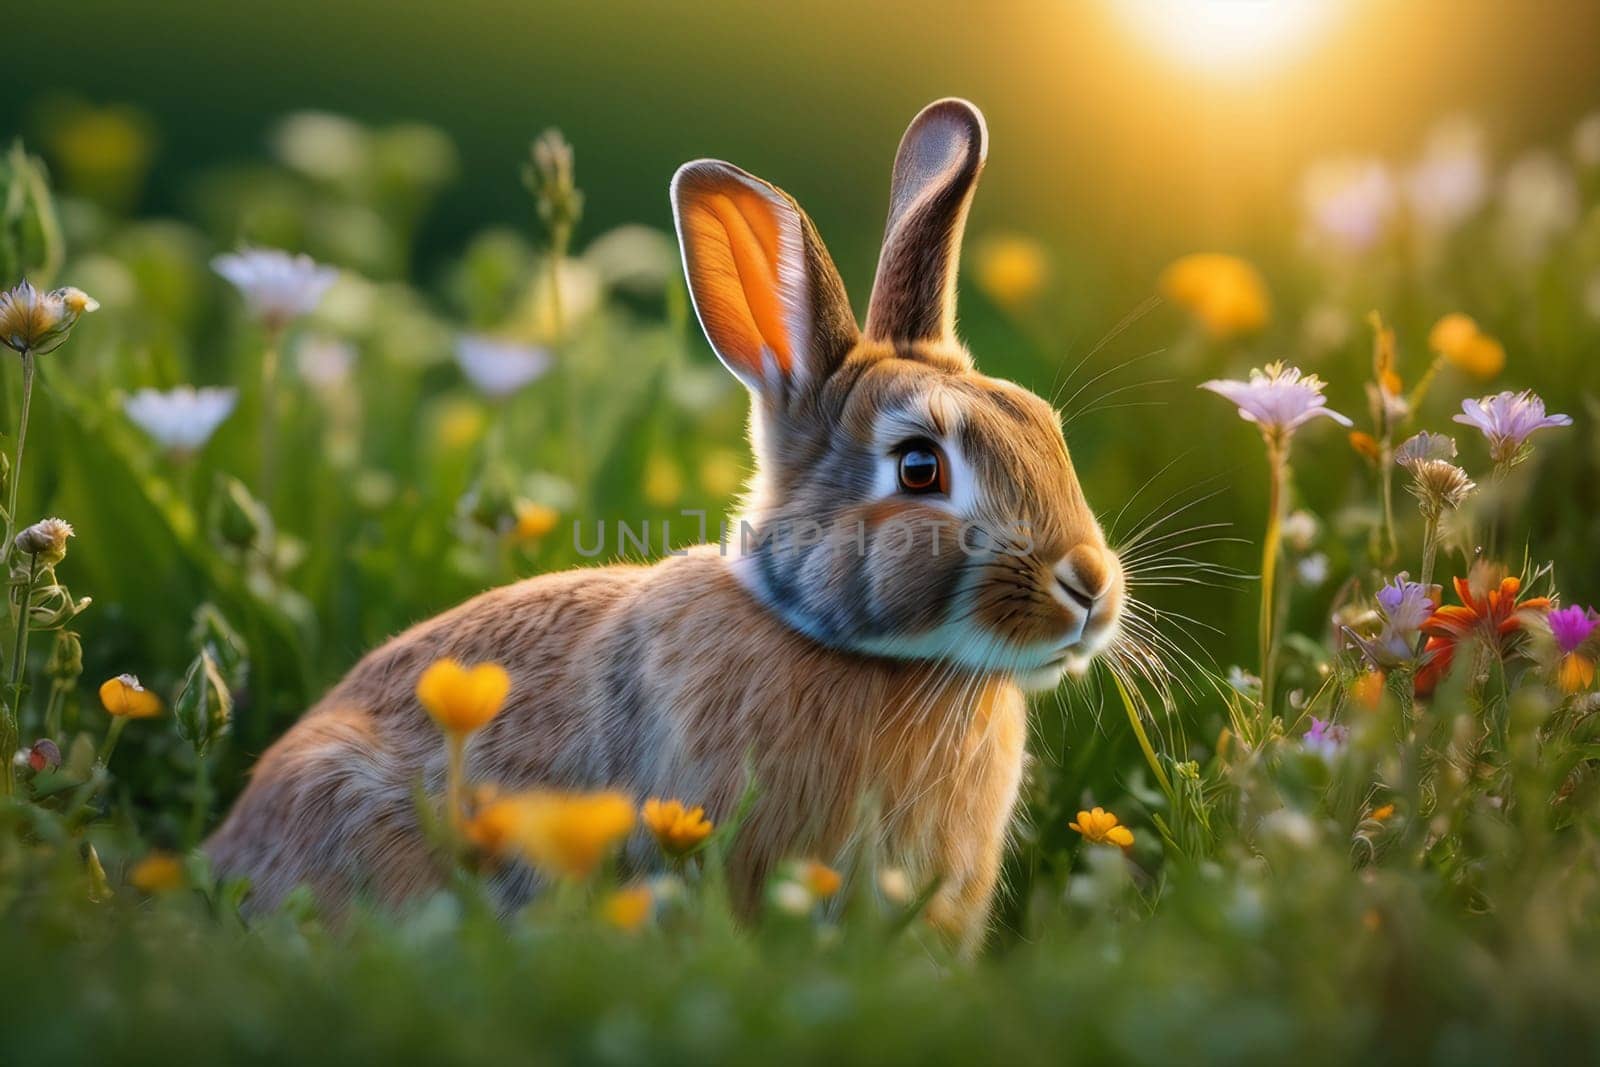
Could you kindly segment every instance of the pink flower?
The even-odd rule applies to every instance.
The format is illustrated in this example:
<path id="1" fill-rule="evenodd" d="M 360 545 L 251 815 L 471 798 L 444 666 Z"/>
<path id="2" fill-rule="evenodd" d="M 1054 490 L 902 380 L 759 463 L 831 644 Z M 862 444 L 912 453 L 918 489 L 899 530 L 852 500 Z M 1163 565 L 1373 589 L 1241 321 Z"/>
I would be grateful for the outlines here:
<path id="1" fill-rule="evenodd" d="M 1314 418 L 1326 416 L 1345 426 L 1351 426 L 1351 420 L 1325 406 L 1323 392 L 1325 385 L 1316 375 L 1303 375 L 1300 370 L 1277 361 L 1262 369 L 1252 369 L 1248 381 L 1230 380 L 1211 380 L 1202 384 L 1201 388 L 1214 392 L 1235 403 L 1241 418 L 1258 424 L 1268 438 L 1286 439 L 1295 429 Z"/>
<path id="2" fill-rule="evenodd" d="M 1575 605 L 1548 612 L 1547 619 L 1552 633 L 1562 653 L 1574 653 L 1600 625 L 1600 615 L 1592 608 L 1585 608 Z"/>
<path id="3" fill-rule="evenodd" d="M 1531 391 L 1516 393 L 1505 391 L 1495 395 L 1474 400 L 1463 400 L 1463 413 L 1454 416 L 1454 421 L 1477 428 L 1488 439 L 1492 459 L 1498 464 L 1513 464 L 1523 459 L 1522 448 L 1531 434 L 1543 428 L 1569 426 L 1573 420 L 1565 414 L 1546 415 L 1543 400 Z"/>

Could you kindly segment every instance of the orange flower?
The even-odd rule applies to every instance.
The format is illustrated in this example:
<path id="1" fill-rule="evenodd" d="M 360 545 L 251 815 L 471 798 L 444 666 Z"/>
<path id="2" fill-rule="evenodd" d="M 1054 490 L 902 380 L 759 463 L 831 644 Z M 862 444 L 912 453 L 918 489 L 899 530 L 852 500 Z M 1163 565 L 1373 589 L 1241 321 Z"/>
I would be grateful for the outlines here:
<path id="1" fill-rule="evenodd" d="M 827 899 L 837 893 L 842 884 L 842 877 L 836 870 L 817 861 L 809 861 L 801 866 L 799 873 L 801 882 L 816 900 Z"/>
<path id="2" fill-rule="evenodd" d="M 182 860 L 171 852 L 151 851 L 129 871 L 129 883 L 141 892 L 152 895 L 182 888 L 186 881 Z"/>
<path id="3" fill-rule="evenodd" d="M 1362 431 L 1351 431 L 1348 435 L 1348 441 L 1353 450 L 1370 462 L 1377 463 L 1380 457 L 1380 447 L 1377 441 L 1372 435 Z"/>
<path id="4" fill-rule="evenodd" d="M 1225 254 L 1199 253 L 1181 257 L 1164 269 L 1159 280 L 1159 287 L 1166 297 L 1187 310 L 1213 339 L 1220 340 L 1257 331 L 1267 323 L 1270 315 L 1270 302 L 1264 281 L 1256 268 L 1243 259 Z"/>
<path id="5" fill-rule="evenodd" d="M 714 828 L 713 823 L 705 818 L 703 807 L 686 808 L 682 801 L 651 798 L 644 804 L 641 814 L 645 825 L 652 833 L 661 849 L 670 855 L 680 857 L 685 856 L 709 836 Z"/>
<path id="6" fill-rule="evenodd" d="M 1393 816 L 1396 809 L 1394 803 L 1391 803 L 1380 806 L 1369 813 L 1368 818 L 1374 821 L 1380 822 L 1384 822 Z"/>
<path id="7" fill-rule="evenodd" d="M 1091 810 L 1078 812 L 1076 821 L 1069 823 L 1069 828 L 1079 833 L 1089 842 L 1099 844 L 1112 844 L 1127 850 L 1134 844 L 1134 838 L 1130 830 L 1120 824 L 1116 815 L 1097 806 Z"/>
<path id="8" fill-rule="evenodd" d="M 650 917 L 654 903 L 653 894 L 647 886 L 636 886 L 617 890 L 607 895 L 600 904 L 600 915 L 607 924 L 626 933 L 636 932 Z"/>
<path id="9" fill-rule="evenodd" d="M 1503 370 L 1506 359 L 1504 348 L 1498 340 L 1482 332 L 1472 318 L 1460 313 L 1450 313 L 1438 320 L 1430 332 L 1428 340 L 1429 346 L 1448 362 L 1472 376 L 1481 379 L 1493 378 Z"/>
<path id="10" fill-rule="evenodd" d="M 1499 577 L 1499 569 L 1481 562 L 1474 566 L 1468 578 L 1455 577 L 1454 586 L 1461 604 L 1440 607 L 1423 623 L 1422 632 L 1428 636 L 1424 663 L 1416 677 L 1416 693 L 1424 696 L 1429 695 L 1451 668 L 1456 648 L 1460 642 L 1475 636 L 1483 640 L 1498 653 L 1504 649 L 1506 638 L 1523 627 L 1530 614 L 1546 611 L 1550 606 L 1549 598 L 1537 597 L 1519 601 L 1520 579 L 1512 576 Z"/>
<path id="11" fill-rule="evenodd" d="M 1378 670 L 1370 670 L 1365 672 L 1350 684 L 1348 691 L 1352 700 L 1360 706 L 1369 710 L 1377 708 L 1384 692 L 1385 676 L 1383 672 Z"/>
<path id="12" fill-rule="evenodd" d="M 483 850 L 499 856 L 517 854 L 549 876 L 582 879 L 592 875 L 609 852 L 632 830 L 635 818 L 633 800 L 620 792 L 572 793 L 533 791 L 490 800 L 462 829 L 468 840 Z"/>
<path id="13" fill-rule="evenodd" d="M 500 712 L 510 687 L 510 678 L 503 668 L 494 664 L 481 664 L 468 669 L 453 659 L 441 659 L 423 671 L 416 690 L 418 699 L 440 728 L 449 734 L 464 736 L 478 730 Z"/>
<path id="14" fill-rule="evenodd" d="M 113 717 L 133 719 L 151 718 L 161 715 L 163 706 L 159 697 L 142 686 L 137 677 L 130 674 L 123 674 L 105 681 L 99 689 L 99 695 L 103 708 Z"/>

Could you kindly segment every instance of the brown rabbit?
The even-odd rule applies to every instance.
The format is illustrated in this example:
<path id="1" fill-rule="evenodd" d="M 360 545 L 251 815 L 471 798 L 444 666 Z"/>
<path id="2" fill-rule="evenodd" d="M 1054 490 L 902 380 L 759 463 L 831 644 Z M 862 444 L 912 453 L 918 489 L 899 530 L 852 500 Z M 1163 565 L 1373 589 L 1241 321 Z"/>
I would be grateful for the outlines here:
<path id="1" fill-rule="evenodd" d="M 670 189 L 688 282 L 700 323 L 720 359 L 753 393 L 749 434 L 758 464 L 738 528 L 726 540 L 649 566 L 617 565 L 542 576 L 489 592 L 409 630 L 369 655 L 262 757 L 248 788 L 206 847 L 220 874 L 250 877 L 255 907 L 271 907 L 302 882 L 335 909 L 356 896 L 396 903 L 436 886 L 440 875 L 418 830 L 412 789 L 440 790 L 444 767 L 441 740 L 413 694 L 421 671 L 440 657 L 504 664 L 513 679 L 507 708 L 468 744 L 468 775 L 507 788 L 611 788 L 702 803 L 713 818 L 726 817 L 754 774 L 759 797 L 730 854 L 731 876 L 742 903 L 753 906 L 764 878 L 784 857 L 835 857 L 867 830 L 884 860 L 904 867 L 918 884 L 941 879 L 929 916 L 968 949 L 980 943 L 1023 770 L 1026 690 L 1048 689 L 1113 639 L 1123 598 L 1123 574 L 1081 492 L 1054 409 L 1030 391 L 979 374 L 953 331 L 956 273 L 964 221 L 986 154 L 986 125 L 972 104 L 948 98 L 928 106 L 908 128 L 894 164 L 889 217 L 864 332 L 858 330 L 840 278 L 810 220 L 787 194 L 727 163 L 700 160 L 681 167 Z M 534 888 L 527 873 L 506 875 L 513 899 Z M 636 839 L 632 855 L 648 863 L 648 843 Z"/>

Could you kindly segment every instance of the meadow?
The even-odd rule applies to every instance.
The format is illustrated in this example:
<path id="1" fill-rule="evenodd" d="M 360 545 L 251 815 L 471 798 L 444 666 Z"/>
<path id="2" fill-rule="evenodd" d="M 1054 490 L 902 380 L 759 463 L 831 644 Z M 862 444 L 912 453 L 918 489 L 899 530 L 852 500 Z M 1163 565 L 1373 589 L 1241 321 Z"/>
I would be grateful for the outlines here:
<path id="1" fill-rule="evenodd" d="M 488 1062 L 1003 1061 L 1504 1062 L 1600 1057 L 1600 567 L 1600 115 L 1534 152 L 1498 159 L 1469 119 L 1444 120 L 1403 159 L 1332 159 L 1310 168 L 1290 207 L 1298 227 L 1255 262 L 1203 248 L 1174 260 L 1104 336 L 1081 336 L 1074 260 L 1030 233 L 976 230 L 965 247 L 962 330 L 981 366 L 1050 396 L 1135 599 L 1122 639 L 1086 676 L 1035 703 L 1024 802 L 989 939 L 976 959 L 960 959 L 923 917 L 929 890 L 868 855 L 792 857 L 753 924 L 734 916 L 719 867 L 740 819 L 705 820 L 694 797 L 499 797 L 470 776 L 446 797 L 420 795 L 450 888 L 410 909 L 326 917 L 306 893 L 269 915 L 246 914 L 249 884 L 215 879 L 197 846 L 238 793 L 254 758 L 369 647 L 476 592 L 532 574 L 586 564 L 595 518 L 650 524 L 650 558 L 731 509 L 749 469 L 743 391 L 710 354 L 690 309 L 666 212 L 601 233 L 584 226 L 584 148 L 550 129 L 528 145 L 523 216 L 464 238 L 444 263 L 415 262 L 417 228 L 461 164 L 445 130 L 306 112 L 283 116 L 257 159 L 188 176 L 184 210 L 150 217 L 129 209 L 153 145 L 146 120 L 128 108 L 79 106 L 51 116 L 43 143 L 10 145 L 0 164 L 0 362 L 9 612 L 3 625 L 5 794 L 0 800 L 0 1012 L 6 1061 L 222 1059 Z M 418 683 L 446 746 L 496 711 L 495 678 L 444 673 Z M 517 915 L 496 915 L 483 881 L 502 864 L 533 864 L 557 886 Z M 630 833 L 658 841 L 659 869 L 630 873 L 611 860 Z"/>

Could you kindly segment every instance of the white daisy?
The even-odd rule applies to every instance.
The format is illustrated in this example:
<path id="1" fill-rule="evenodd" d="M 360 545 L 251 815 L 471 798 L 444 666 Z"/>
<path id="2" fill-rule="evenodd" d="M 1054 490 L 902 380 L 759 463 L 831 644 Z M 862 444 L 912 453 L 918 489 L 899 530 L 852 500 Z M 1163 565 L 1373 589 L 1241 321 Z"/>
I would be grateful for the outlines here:
<path id="1" fill-rule="evenodd" d="M 237 389 L 209 387 L 198 389 L 185 385 L 166 391 L 145 388 L 124 399 L 124 410 L 129 419 L 162 447 L 177 453 L 195 452 L 203 446 L 233 410 L 237 401 Z"/>
<path id="2" fill-rule="evenodd" d="M 538 378 L 550 367 L 550 356 L 542 348 L 475 335 L 465 334 L 458 337 L 455 348 L 456 359 L 467 378 L 481 392 L 494 400 L 507 397 Z"/>
<path id="3" fill-rule="evenodd" d="M 281 329 L 294 319 L 313 310 L 338 277 L 336 268 L 319 265 L 307 255 L 291 255 L 281 250 L 246 248 L 236 253 L 221 254 L 212 260 L 212 267 L 239 290 L 253 314 L 270 330 Z"/>

